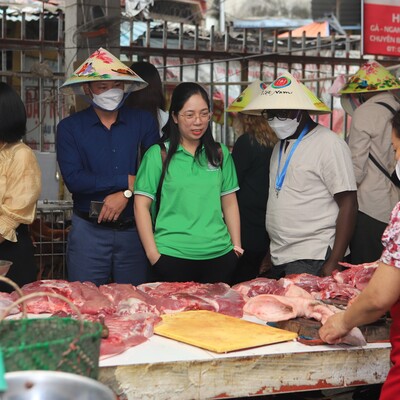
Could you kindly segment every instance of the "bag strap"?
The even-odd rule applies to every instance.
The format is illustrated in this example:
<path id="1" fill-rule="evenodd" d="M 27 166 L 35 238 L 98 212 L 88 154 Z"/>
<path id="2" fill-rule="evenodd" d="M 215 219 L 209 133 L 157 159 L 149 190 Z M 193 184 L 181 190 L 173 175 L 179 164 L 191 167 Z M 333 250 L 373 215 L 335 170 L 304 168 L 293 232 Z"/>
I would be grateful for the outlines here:
<path id="1" fill-rule="evenodd" d="M 369 158 L 375 165 L 387 178 L 391 180 L 392 179 L 391 176 L 387 170 L 373 157 L 371 153 L 369 153 Z M 392 112 L 393 115 L 394 113 L 395 115 L 396 111 L 393 107 L 386 103 L 382 102 L 377 102 L 375 103 L 383 106 Z"/>
<path id="2" fill-rule="evenodd" d="M 387 170 L 373 157 L 371 153 L 369 153 L 369 158 L 375 165 L 387 178 L 391 179 L 391 177 Z"/>
<path id="3" fill-rule="evenodd" d="M 396 111 L 393 107 L 386 103 L 382 102 L 377 102 L 375 103 L 383 106 L 392 112 L 393 116 L 396 112 Z"/>
<path id="4" fill-rule="evenodd" d="M 162 163 L 162 170 L 158 186 L 157 188 L 156 197 L 155 214 L 154 221 L 154 223 L 156 219 L 159 211 L 160 206 L 161 194 L 162 187 L 166 172 L 166 162 L 167 154 L 166 147 L 164 142 L 160 142 L 162 143 L 159 143 L 160 148 L 160 152 Z"/>
<path id="5" fill-rule="evenodd" d="M 223 164 L 223 153 L 221 145 L 218 141 L 217 143 L 217 147 L 218 155 L 220 163 L 220 167 L 222 170 Z"/>

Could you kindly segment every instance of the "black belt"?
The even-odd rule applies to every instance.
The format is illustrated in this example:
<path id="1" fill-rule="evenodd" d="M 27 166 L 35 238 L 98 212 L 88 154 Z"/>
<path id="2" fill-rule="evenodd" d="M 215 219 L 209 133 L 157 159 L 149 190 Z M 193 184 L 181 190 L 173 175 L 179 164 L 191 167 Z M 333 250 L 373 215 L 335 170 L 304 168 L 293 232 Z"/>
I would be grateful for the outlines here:
<path id="1" fill-rule="evenodd" d="M 90 218 L 87 212 L 83 212 L 79 210 L 75 209 L 72 211 L 79 217 L 85 220 L 102 227 L 107 228 L 122 230 L 134 227 L 136 226 L 133 218 L 125 220 L 109 221 L 98 223 L 96 218 Z"/>

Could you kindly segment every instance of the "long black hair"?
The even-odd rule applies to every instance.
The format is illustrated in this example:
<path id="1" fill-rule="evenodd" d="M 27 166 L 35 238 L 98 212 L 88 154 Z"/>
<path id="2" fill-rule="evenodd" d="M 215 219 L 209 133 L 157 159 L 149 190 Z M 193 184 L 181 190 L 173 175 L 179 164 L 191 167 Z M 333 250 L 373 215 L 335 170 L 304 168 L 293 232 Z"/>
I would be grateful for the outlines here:
<path id="1" fill-rule="evenodd" d="M 165 162 L 165 168 L 166 170 L 172 157 L 175 153 L 181 141 L 181 136 L 178 125 L 174 121 L 173 116 L 177 116 L 184 106 L 188 99 L 194 95 L 200 95 L 206 103 L 209 111 L 210 111 L 210 104 L 209 97 L 205 89 L 197 83 L 191 82 L 187 82 L 177 85 L 172 94 L 171 103 L 169 110 L 169 118 L 167 123 L 163 129 L 163 135 L 161 139 L 164 142 L 169 139 L 170 143 Z M 200 139 L 200 143 L 195 152 L 195 159 L 199 161 L 199 156 L 203 146 L 209 163 L 217 168 L 222 163 L 219 153 L 219 145 L 215 141 L 212 135 L 210 124 L 209 123 L 204 134 Z"/>
<path id="2" fill-rule="evenodd" d="M 0 82 L 0 141 L 7 143 L 14 143 L 19 141 L 26 134 L 26 122 L 27 120 L 25 107 L 18 93 L 10 86 L 4 82 Z"/>
<path id="3" fill-rule="evenodd" d="M 148 83 L 148 86 L 140 90 L 131 93 L 125 101 L 125 104 L 131 107 L 144 109 L 152 113 L 159 125 L 158 116 L 158 109 L 165 111 L 165 100 L 162 82 L 157 68 L 151 63 L 143 61 L 133 62 L 130 68 L 139 75 L 142 79 Z"/>

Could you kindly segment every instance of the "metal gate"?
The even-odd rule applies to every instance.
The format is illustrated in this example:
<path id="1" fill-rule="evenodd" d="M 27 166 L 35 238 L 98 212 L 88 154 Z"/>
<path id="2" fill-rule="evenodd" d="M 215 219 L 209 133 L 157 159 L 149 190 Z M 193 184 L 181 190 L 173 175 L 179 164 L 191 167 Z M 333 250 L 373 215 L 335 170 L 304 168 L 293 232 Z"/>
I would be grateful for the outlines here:
<path id="1" fill-rule="evenodd" d="M 39 201 L 36 219 L 30 226 L 30 230 L 35 249 L 35 255 L 38 268 L 38 279 L 65 279 L 67 275 L 65 254 L 69 229 L 71 224 L 72 210 L 72 202 L 68 201 Z"/>

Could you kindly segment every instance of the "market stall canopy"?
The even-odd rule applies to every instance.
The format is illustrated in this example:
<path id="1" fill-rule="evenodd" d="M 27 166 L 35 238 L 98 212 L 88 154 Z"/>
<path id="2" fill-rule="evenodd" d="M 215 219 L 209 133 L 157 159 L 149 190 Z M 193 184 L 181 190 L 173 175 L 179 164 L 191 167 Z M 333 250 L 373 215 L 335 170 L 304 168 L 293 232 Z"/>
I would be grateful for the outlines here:
<path id="1" fill-rule="evenodd" d="M 330 36 L 330 27 L 328 21 L 321 22 L 313 22 L 307 25 L 298 28 L 291 31 L 291 37 L 302 37 L 304 32 L 306 37 L 317 37 L 319 33 L 321 37 L 326 37 Z M 285 38 L 289 37 L 289 32 L 285 32 L 277 36 L 280 38 Z"/>
<path id="2" fill-rule="evenodd" d="M 328 37 L 334 32 L 344 36 L 346 33 L 335 16 L 333 15 L 329 15 L 323 20 L 317 20 L 299 27 L 295 29 L 291 30 L 291 37 L 302 37 L 304 32 L 305 37 L 310 38 L 314 38 L 319 35 L 322 37 Z M 280 38 L 289 38 L 289 32 L 285 32 L 277 36 Z"/>

